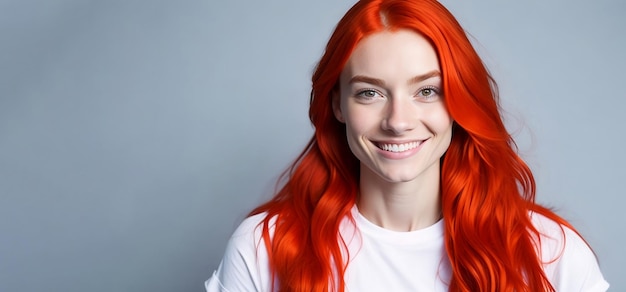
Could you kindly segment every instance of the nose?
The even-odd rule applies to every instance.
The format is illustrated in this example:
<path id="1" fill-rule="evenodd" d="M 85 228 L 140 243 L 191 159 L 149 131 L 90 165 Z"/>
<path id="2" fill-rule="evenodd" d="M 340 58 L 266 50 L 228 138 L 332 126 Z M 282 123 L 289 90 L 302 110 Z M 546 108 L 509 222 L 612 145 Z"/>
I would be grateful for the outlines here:
<path id="1" fill-rule="evenodd" d="M 383 130 L 391 132 L 397 135 L 413 129 L 417 118 L 417 113 L 414 108 L 415 107 L 410 101 L 402 99 L 396 99 L 392 98 L 388 103 L 386 112 L 381 125 Z"/>

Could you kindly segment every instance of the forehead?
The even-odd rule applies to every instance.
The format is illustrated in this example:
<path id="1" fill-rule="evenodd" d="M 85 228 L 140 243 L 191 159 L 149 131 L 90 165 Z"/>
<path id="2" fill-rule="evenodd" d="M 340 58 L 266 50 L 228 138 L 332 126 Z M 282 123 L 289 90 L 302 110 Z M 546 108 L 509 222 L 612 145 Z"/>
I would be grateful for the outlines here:
<path id="1" fill-rule="evenodd" d="M 406 75 L 410 77 L 431 72 L 435 70 L 440 71 L 439 61 L 436 52 L 428 40 L 418 33 L 408 30 L 399 30 L 397 31 L 384 31 L 378 32 L 366 37 L 359 42 L 354 50 L 342 72 L 342 77 L 350 77 L 356 75 L 366 75 L 378 78 L 395 77 Z"/>

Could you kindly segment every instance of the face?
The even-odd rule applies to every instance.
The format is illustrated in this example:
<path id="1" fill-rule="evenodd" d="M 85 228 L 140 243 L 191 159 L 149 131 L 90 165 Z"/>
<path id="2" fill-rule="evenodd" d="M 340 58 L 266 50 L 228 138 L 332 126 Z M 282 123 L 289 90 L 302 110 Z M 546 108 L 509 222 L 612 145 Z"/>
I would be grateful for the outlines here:
<path id="1" fill-rule="evenodd" d="M 333 106 L 335 117 L 346 125 L 348 145 L 361 164 L 361 177 L 369 174 L 392 183 L 415 181 L 429 172 L 439 174 L 440 159 L 447 149 L 451 140 L 453 122 L 446 109 L 443 98 L 441 71 L 436 53 L 428 41 L 419 34 L 406 30 L 394 31 L 396 32 L 383 31 L 364 38 L 356 47 L 340 76 L 340 91 L 333 101 Z"/>

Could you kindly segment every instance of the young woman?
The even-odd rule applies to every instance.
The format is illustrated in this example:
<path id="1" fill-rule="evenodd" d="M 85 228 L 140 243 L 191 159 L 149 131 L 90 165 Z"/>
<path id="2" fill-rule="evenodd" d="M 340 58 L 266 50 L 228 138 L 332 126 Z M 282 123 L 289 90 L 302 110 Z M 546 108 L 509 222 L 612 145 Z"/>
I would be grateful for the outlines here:
<path id="1" fill-rule="evenodd" d="M 514 144 L 501 119 L 494 82 L 457 21 L 442 5 L 433 0 L 367 0 L 356 3 L 338 24 L 314 73 L 309 116 L 315 128 L 314 137 L 285 176 L 285 184 L 272 200 L 255 209 L 233 234 L 219 268 L 205 284 L 207 291 L 564 291 L 607 291 L 608 283 L 603 279 L 593 252 L 567 221 L 534 202 L 535 184 L 530 170 L 517 154 Z"/>

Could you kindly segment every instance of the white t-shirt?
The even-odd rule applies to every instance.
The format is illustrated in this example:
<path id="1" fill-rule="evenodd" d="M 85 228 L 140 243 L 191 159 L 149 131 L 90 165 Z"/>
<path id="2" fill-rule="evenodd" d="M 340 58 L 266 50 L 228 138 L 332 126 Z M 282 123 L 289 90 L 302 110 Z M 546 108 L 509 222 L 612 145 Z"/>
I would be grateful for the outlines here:
<path id="1" fill-rule="evenodd" d="M 442 220 L 426 228 L 409 232 L 397 232 L 382 228 L 368 221 L 354 207 L 352 211 L 355 226 L 347 219 L 340 225 L 340 234 L 347 243 L 350 260 L 344 277 L 346 291 L 447 291 L 451 273 L 451 269 L 444 246 L 444 225 Z M 565 228 L 565 238 L 558 224 L 538 214 L 532 214 L 532 222 L 543 235 L 541 239 L 544 271 L 557 291 L 576 291 L 595 292 L 606 291 L 610 285 L 603 278 L 594 255 L 584 241 L 570 229 Z M 213 292 L 271 291 L 271 282 L 267 255 L 258 224 L 264 219 L 264 214 L 259 214 L 245 219 L 232 236 L 229 242 L 223 259 L 219 267 L 205 283 L 206 291 Z"/>

